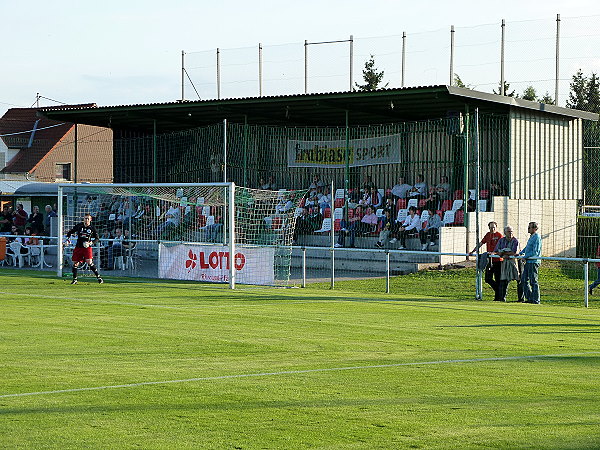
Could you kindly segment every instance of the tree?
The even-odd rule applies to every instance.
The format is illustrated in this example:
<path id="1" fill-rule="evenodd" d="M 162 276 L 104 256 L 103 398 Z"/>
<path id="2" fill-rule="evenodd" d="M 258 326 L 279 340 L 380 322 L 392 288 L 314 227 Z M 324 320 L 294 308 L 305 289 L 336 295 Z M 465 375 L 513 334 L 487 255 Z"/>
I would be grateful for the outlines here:
<path id="1" fill-rule="evenodd" d="M 538 100 L 536 91 L 534 87 L 530 85 L 525 88 L 522 98 L 525 100 L 533 101 L 537 101 Z"/>
<path id="2" fill-rule="evenodd" d="M 509 93 L 510 89 L 510 85 L 509 83 L 505 81 L 504 84 L 504 95 L 507 96 L 511 97 L 515 97 L 515 91 L 515 90 Z M 499 89 L 497 93 L 494 89 L 493 93 L 495 94 L 502 95 L 501 92 L 501 85 L 499 82 Z M 517 98 L 519 96 L 517 95 L 516 95 Z"/>
<path id="3" fill-rule="evenodd" d="M 587 79 L 580 68 L 573 77 L 570 86 L 569 98 L 566 103 L 567 107 L 575 109 L 586 110 L 586 103 Z"/>
<path id="4" fill-rule="evenodd" d="M 547 90 L 546 92 L 542 98 L 538 100 L 541 101 L 539 102 L 546 104 L 553 105 L 555 104 L 554 100 Z"/>
<path id="5" fill-rule="evenodd" d="M 381 82 L 383 81 L 384 71 L 378 72 L 375 66 L 374 55 L 370 55 L 370 59 L 366 62 L 363 71 L 363 78 L 366 84 L 360 85 L 356 82 L 355 84 L 357 88 L 362 91 L 369 91 L 378 89 Z M 386 83 L 383 88 L 387 87 L 389 83 Z"/>
<path id="6" fill-rule="evenodd" d="M 474 88 L 470 85 L 466 85 L 461 79 L 459 75 L 455 73 L 454 76 L 454 81 L 453 85 L 457 87 L 469 89 L 473 89 Z"/>

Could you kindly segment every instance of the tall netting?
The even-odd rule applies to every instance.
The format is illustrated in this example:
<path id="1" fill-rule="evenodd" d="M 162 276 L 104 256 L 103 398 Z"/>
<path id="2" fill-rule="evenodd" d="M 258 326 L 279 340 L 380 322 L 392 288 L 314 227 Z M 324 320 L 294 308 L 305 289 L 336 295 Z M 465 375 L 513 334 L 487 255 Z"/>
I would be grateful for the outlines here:
<path id="1" fill-rule="evenodd" d="M 146 185 L 71 185 L 63 187 L 62 229 L 64 235 L 81 221 L 85 214 L 90 214 L 101 239 L 100 244 L 94 248 L 95 262 L 106 275 L 195 280 L 211 282 L 229 282 L 229 266 L 236 265 L 236 282 L 248 284 L 286 285 L 290 278 L 291 247 L 298 203 L 305 193 L 301 191 L 274 191 L 236 187 L 231 199 L 229 183 L 216 184 Z M 67 244 L 63 250 L 63 274 L 67 275 L 71 272 L 73 246 Z M 233 238 L 236 254 L 230 258 L 229 250 Z M 233 209 L 235 229 L 231 230 L 231 213 Z M 89 273 L 84 266 L 83 274 Z"/>

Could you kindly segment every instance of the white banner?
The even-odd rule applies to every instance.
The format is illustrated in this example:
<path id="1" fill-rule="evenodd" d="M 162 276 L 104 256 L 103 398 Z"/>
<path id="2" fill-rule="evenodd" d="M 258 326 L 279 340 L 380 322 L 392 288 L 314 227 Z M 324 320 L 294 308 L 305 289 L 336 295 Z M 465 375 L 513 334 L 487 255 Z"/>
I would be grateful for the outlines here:
<path id="1" fill-rule="evenodd" d="M 287 140 L 288 167 L 311 167 L 334 168 L 346 167 L 346 140 L 320 141 Z M 401 162 L 400 157 L 400 149 L 401 135 L 397 134 L 375 138 L 353 139 L 349 141 L 349 166 L 354 167 L 382 164 L 397 163 Z"/>
<path id="2" fill-rule="evenodd" d="M 160 244 L 159 277 L 162 278 L 222 283 L 229 282 L 229 264 L 231 263 L 227 247 L 217 246 L 186 245 L 182 244 L 170 246 Z M 236 281 L 243 284 L 270 285 L 274 283 L 274 248 L 238 248 L 235 257 Z"/>

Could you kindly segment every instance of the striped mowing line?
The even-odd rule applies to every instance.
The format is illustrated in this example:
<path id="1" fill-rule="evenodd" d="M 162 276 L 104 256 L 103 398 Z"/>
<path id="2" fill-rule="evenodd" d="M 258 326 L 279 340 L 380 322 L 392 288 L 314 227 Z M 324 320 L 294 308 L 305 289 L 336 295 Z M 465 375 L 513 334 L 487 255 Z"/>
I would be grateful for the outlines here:
<path id="1" fill-rule="evenodd" d="M 356 370 L 390 368 L 409 366 L 434 365 L 464 363 L 471 363 L 495 361 L 503 361 L 552 358 L 560 358 L 600 354 L 597 350 L 590 352 L 563 354 L 537 355 L 481 358 L 471 359 L 461 359 L 415 362 L 361 366 L 355 366 L 285 371 L 227 375 L 219 376 L 191 378 L 186 379 L 159 381 L 152 381 L 117 385 L 113 385 L 90 387 L 34 392 L 6 394 L 0 395 L 0 398 L 20 397 L 40 395 L 46 395 L 110 389 L 131 388 L 146 386 L 205 381 L 235 379 L 245 378 L 290 375 L 340 371 L 349 370 Z"/>

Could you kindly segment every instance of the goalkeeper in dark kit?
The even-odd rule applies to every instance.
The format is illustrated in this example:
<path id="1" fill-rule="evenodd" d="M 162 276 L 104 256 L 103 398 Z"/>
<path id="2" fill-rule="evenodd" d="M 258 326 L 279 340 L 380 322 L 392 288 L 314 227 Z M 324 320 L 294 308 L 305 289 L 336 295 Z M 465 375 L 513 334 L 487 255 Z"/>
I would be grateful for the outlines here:
<path id="1" fill-rule="evenodd" d="M 71 284 L 78 284 L 77 271 L 79 266 L 85 262 L 97 278 L 99 284 L 104 282 L 100 276 L 96 267 L 93 263 L 93 251 L 92 246 L 99 240 L 99 236 L 95 227 L 91 224 L 92 218 L 90 214 L 85 214 L 82 222 L 76 225 L 66 233 L 67 242 L 65 243 L 69 244 L 71 235 L 76 235 L 77 239 L 72 257 L 73 265 L 72 271 L 73 277 Z"/>

